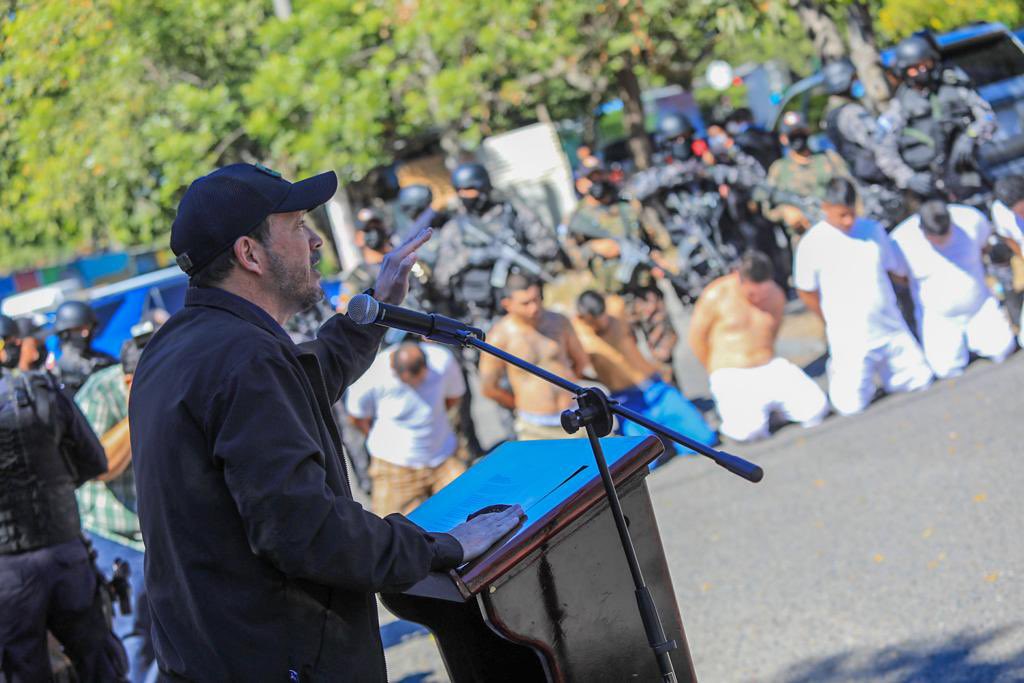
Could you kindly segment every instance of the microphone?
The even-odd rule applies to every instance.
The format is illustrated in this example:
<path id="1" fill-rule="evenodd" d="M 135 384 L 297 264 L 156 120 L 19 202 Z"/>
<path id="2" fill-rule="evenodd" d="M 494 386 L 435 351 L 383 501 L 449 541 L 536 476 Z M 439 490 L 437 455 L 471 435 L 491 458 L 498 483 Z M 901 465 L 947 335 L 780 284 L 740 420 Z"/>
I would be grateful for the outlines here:
<path id="1" fill-rule="evenodd" d="M 349 301 L 347 315 L 355 323 L 361 325 L 374 324 L 413 333 L 438 342 L 459 347 L 465 346 L 465 337 L 472 336 L 482 341 L 486 338 L 484 332 L 463 322 L 437 314 L 421 312 L 377 301 L 368 294 L 363 293 L 355 296 Z"/>

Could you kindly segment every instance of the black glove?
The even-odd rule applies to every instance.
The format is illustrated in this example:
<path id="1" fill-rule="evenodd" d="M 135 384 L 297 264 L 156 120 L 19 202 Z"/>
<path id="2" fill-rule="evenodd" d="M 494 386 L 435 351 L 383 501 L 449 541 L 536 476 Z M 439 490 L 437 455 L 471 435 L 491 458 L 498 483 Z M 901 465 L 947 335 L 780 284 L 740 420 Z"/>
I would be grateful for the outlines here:
<path id="1" fill-rule="evenodd" d="M 929 174 L 923 173 L 916 173 L 907 181 L 906 189 L 918 195 L 925 197 L 929 196 L 935 191 L 935 184 Z"/>
<path id="2" fill-rule="evenodd" d="M 965 134 L 961 134 L 954 143 L 950 152 L 950 160 L 953 168 L 958 169 L 973 165 L 975 160 L 975 150 L 976 144 L 974 139 Z"/>

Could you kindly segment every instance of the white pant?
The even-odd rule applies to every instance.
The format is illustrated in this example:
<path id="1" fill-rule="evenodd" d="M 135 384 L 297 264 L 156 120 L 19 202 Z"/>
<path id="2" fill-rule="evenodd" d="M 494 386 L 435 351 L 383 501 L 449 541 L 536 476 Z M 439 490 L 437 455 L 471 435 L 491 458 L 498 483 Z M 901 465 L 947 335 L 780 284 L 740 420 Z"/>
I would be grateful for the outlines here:
<path id="1" fill-rule="evenodd" d="M 798 367 L 783 358 L 775 358 L 767 364 L 751 368 L 723 368 L 712 373 L 709 378 L 710 389 L 722 421 L 719 432 L 735 440 L 745 441 L 763 438 L 769 435 L 769 420 L 772 412 L 777 411 L 790 421 L 798 422 L 808 427 L 818 424 L 828 413 L 828 402 L 824 393 L 812 379 Z"/>
<path id="2" fill-rule="evenodd" d="M 988 297 L 974 314 L 954 317 L 929 314 L 926 308 L 920 312 L 920 326 L 922 343 L 926 359 L 938 377 L 945 378 L 961 374 L 969 359 L 969 351 L 1000 363 L 1014 350 L 1015 340 L 1008 320 L 994 297 Z"/>
<path id="3" fill-rule="evenodd" d="M 851 415 L 862 411 L 870 402 L 876 392 L 875 379 L 876 372 L 885 390 L 890 393 L 912 391 L 925 388 L 932 382 L 933 374 L 918 343 L 908 330 L 893 334 L 882 344 L 870 349 L 843 348 L 839 349 L 830 348 L 829 373 L 829 397 L 835 409 L 842 415 Z"/>

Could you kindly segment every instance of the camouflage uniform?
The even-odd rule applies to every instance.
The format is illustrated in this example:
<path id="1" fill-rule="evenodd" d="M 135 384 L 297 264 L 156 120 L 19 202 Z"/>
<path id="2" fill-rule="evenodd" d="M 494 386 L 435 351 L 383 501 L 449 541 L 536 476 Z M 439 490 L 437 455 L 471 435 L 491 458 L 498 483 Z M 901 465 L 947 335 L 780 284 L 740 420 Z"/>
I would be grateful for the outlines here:
<path id="1" fill-rule="evenodd" d="M 964 75 L 952 69 L 946 69 L 941 73 L 942 82 L 935 91 L 919 90 L 907 84 L 899 87 L 888 108 L 879 120 L 879 140 L 876 152 L 878 166 L 901 188 L 906 188 L 911 177 L 918 173 L 933 174 L 932 165 L 938 155 L 944 155 L 947 150 L 938 148 L 952 136 L 962 133 L 980 142 L 990 139 L 996 131 L 996 121 L 991 105 L 974 90 L 964 85 Z"/>
<path id="2" fill-rule="evenodd" d="M 888 178 L 881 170 L 876 159 L 876 148 L 880 133 L 878 121 L 859 101 L 842 97 L 836 97 L 832 108 L 826 116 L 826 130 L 838 152 L 847 163 L 852 174 L 858 183 L 865 216 L 878 221 L 890 229 L 904 217 L 902 196 L 892 188 Z"/>
<path id="3" fill-rule="evenodd" d="M 807 163 L 801 163 L 794 160 L 791 152 L 775 162 L 770 167 L 766 181 L 767 186 L 775 190 L 780 190 L 809 200 L 807 206 L 799 207 L 806 213 L 814 213 L 811 205 L 818 204 L 824 197 L 828 182 L 835 177 L 845 177 L 852 180 L 848 167 L 841 157 L 834 150 L 827 150 L 821 153 L 812 154 Z M 764 212 L 771 221 L 779 222 L 783 221 L 783 213 L 780 206 L 783 202 L 779 202 Z M 807 215 L 808 219 L 813 223 L 821 219 L 820 215 Z"/>
<path id="4" fill-rule="evenodd" d="M 620 271 L 621 257 L 606 259 L 588 249 L 587 242 L 602 235 L 626 245 L 630 244 L 670 256 L 673 248 L 670 236 L 661 224 L 644 218 L 638 206 L 625 201 L 609 205 L 596 205 L 583 199 L 578 204 L 569 221 L 568 231 L 581 246 L 570 254 L 577 267 L 589 267 L 595 279 L 597 288 L 609 294 L 622 296 L 626 306 L 626 317 L 635 328 L 642 332 L 652 356 L 659 362 L 670 364 L 677 337 L 668 315 L 663 296 L 659 290 L 649 263 L 639 263 L 627 274 Z"/>

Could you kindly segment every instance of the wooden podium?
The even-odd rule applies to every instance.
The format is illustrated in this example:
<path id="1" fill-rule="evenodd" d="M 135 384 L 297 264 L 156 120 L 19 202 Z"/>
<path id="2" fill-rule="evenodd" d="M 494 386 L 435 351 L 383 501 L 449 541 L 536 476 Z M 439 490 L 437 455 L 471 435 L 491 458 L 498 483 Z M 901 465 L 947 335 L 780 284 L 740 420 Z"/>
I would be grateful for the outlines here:
<path id="1" fill-rule="evenodd" d="M 628 568 L 588 440 L 584 439 L 506 443 L 408 516 L 429 531 L 446 531 L 485 505 L 519 503 L 528 514 L 524 524 L 480 558 L 448 573 L 434 573 L 402 594 L 382 594 L 383 604 L 398 617 L 424 625 L 435 635 L 452 683 L 550 681 L 555 682 L 658 681 L 662 678 L 644 632 Z M 671 655 L 678 682 L 696 681 L 695 675 L 646 482 L 648 466 L 663 450 L 657 437 L 601 439 L 643 573 L 658 608 L 667 637 L 679 643 Z"/>

